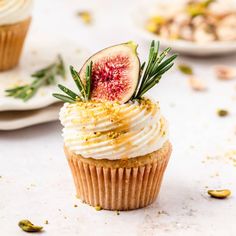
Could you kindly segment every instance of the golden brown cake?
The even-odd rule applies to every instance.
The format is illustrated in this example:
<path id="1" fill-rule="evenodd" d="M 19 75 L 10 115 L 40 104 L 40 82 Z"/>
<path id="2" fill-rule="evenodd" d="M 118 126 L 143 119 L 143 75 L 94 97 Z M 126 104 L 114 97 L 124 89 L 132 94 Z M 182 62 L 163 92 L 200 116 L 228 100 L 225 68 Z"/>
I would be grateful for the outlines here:
<path id="1" fill-rule="evenodd" d="M 113 161 L 109 160 L 98 160 L 91 158 L 84 158 L 80 155 L 77 155 L 70 151 L 65 147 L 65 151 L 72 173 L 76 189 L 77 197 L 83 201 L 93 206 L 99 206 L 104 209 L 115 210 L 130 210 L 144 207 L 152 203 L 156 199 L 158 195 L 165 170 L 168 163 L 171 152 L 171 144 L 167 141 L 162 148 L 149 154 L 131 159 L 132 160 L 117 160 Z"/>

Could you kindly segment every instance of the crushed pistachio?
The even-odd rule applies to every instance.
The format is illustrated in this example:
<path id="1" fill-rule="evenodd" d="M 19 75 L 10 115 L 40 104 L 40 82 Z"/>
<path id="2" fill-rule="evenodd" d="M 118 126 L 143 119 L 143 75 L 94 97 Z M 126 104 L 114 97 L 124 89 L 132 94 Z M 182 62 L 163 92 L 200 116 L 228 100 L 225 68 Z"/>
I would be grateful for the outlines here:
<path id="1" fill-rule="evenodd" d="M 219 109 L 217 112 L 218 116 L 223 117 L 227 116 L 229 113 L 227 110 L 223 109 Z"/>
<path id="2" fill-rule="evenodd" d="M 107 136 L 112 139 L 114 139 L 118 138 L 121 134 L 121 132 L 109 131 L 111 132 L 108 132 Z"/>
<path id="3" fill-rule="evenodd" d="M 152 17 L 151 17 L 150 21 L 151 21 L 157 24 L 164 24 L 166 21 L 164 17 L 162 16 L 154 16 Z"/>
<path id="4" fill-rule="evenodd" d="M 203 15 L 207 13 L 207 9 L 211 3 L 212 3 L 216 0 L 207 0 L 203 1 L 195 1 L 194 3 L 194 1 L 187 5 L 186 10 L 188 14 L 192 17 L 197 17 L 195 16 Z"/>
<path id="5" fill-rule="evenodd" d="M 45 222 L 45 224 L 49 224 L 48 220 L 45 220 L 44 224 Z"/>
<path id="6" fill-rule="evenodd" d="M 28 220 L 21 220 L 18 224 L 18 225 L 23 231 L 28 232 L 38 232 L 42 231 L 43 227 L 41 226 L 37 226 L 33 224 Z"/>
<path id="7" fill-rule="evenodd" d="M 219 199 L 223 199 L 229 197 L 231 195 L 231 191 L 227 189 L 223 189 L 225 190 L 208 190 L 208 193 L 211 197 Z"/>
<path id="8" fill-rule="evenodd" d="M 116 215 L 120 215 L 120 213 L 117 209 L 116 214 Z"/>
<path id="9" fill-rule="evenodd" d="M 97 211 L 101 211 L 103 208 L 100 206 L 95 206 L 95 210 Z"/>
<path id="10" fill-rule="evenodd" d="M 168 215 L 168 213 L 166 211 L 162 210 L 158 211 L 158 214 L 161 215 Z"/>
<path id="11" fill-rule="evenodd" d="M 179 71 L 184 74 L 187 75 L 193 75 L 193 70 L 189 65 L 185 64 L 179 64 L 178 67 Z"/>
<path id="12" fill-rule="evenodd" d="M 191 5 L 187 6 L 186 10 L 187 12 L 191 17 L 195 17 L 199 15 L 204 15 L 206 11 L 205 7 L 203 5 L 199 4 L 189 4 Z"/>
<path id="13" fill-rule="evenodd" d="M 202 6 L 203 4 L 206 8 L 207 7 L 212 3 L 216 1 L 217 0 L 206 0 L 202 2 Z"/>
<path id="14" fill-rule="evenodd" d="M 146 26 L 146 30 L 152 33 L 155 33 L 157 31 L 157 27 L 156 23 L 149 21 L 151 22 L 148 22 Z"/>
<path id="15" fill-rule="evenodd" d="M 80 17 L 84 24 L 88 25 L 92 23 L 92 16 L 90 12 L 88 11 L 81 11 L 77 12 L 77 15 Z"/>
<path id="16" fill-rule="evenodd" d="M 77 205 L 76 203 L 74 206 L 75 208 L 79 206 Z"/>
<path id="17" fill-rule="evenodd" d="M 160 16 L 154 16 L 152 17 L 148 20 L 148 21 L 146 25 L 146 29 L 150 32 L 155 33 L 157 31 L 158 31 L 159 26 L 160 26 L 166 23 L 166 21 L 164 17 Z"/>

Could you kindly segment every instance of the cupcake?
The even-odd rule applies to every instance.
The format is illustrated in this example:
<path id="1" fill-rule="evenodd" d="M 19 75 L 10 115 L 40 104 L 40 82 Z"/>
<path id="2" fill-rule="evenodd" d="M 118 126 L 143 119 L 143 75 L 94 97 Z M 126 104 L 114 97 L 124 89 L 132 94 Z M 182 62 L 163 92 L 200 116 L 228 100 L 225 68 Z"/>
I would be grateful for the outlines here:
<path id="1" fill-rule="evenodd" d="M 163 74 L 172 67 L 176 54 L 164 60 L 170 48 L 159 54 L 159 43 L 153 41 L 150 48 L 148 63 L 140 64 L 137 52 L 137 44 L 130 42 L 113 46 L 100 51 L 87 60 L 79 73 L 71 66 L 71 74 L 78 88 L 77 93 L 59 84 L 59 88 L 66 94 L 52 94 L 57 98 L 65 102 L 60 112 L 60 119 L 63 126 L 64 149 L 74 180 L 77 197 L 89 205 L 109 210 L 130 210 L 144 207 L 152 203 L 157 197 L 163 177 L 171 152 L 171 144 L 168 138 L 168 127 L 167 122 L 161 114 L 159 103 L 144 94 L 159 82 Z"/>
<path id="2" fill-rule="evenodd" d="M 0 71 L 4 71 L 13 68 L 18 64 L 21 54 L 25 39 L 31 20 L 32 0 L 1 0 L 0 3 Z"/>

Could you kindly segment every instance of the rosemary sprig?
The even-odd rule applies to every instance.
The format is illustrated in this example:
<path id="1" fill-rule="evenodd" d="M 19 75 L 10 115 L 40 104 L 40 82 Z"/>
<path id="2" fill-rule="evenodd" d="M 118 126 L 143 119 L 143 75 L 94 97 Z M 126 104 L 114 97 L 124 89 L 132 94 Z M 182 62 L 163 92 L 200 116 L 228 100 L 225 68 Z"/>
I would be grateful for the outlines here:
<path id="1" fill-rule="evenodd" d="M 60 84 L 58 86 L 60 90 L 66 94 L 66 95 L 55 93 L 52 95 L 58 99 L 64 101 L 62 102 L 67 102 L 72 103 L 79 99 L 83 101 L 87 101 L 90 99 L 91 93 L 91 84 L 92 72 L 92 68 L 93 62 L 91 61 L 89 65 L 88 64 L 86 68 L 85 79 L 85 85 L 82 81 L 80 77 L 78 72 L 72 67 L 74 66 L 70 66 L 70 71 L 76 85 L 79 91 L 79 94 L 77 94 L 71 90 Z"/>
<path id="2" fill-rule="evenodd" d="M 166 59 L 165 58 L 168 54 L 172 48 L 166 48 L 163 52 L 159 54 L 160 43 L 158 42 L 152 41 L 149 52 L 148 63 L 144 62 L 141 66 L 137 85 L 136 89 L 133 95 L 130 100 L 139 99 L 149 90 L 157 84 L 161 79 L 163 74 L 171 68 L 174 64 L 173 62 L 177 55 L 173 55 Z M 81 100 L 85 102 L 90 100 L 91 96 L 92 71 L 93 64 L 92 60 L 88 66 L 87 64 L 85 76 L 85 81 L 82 81 L 80 77 L 78 72 L 71 66 L 70 67 L 71 74 L 77 87 L 79 91 L 78 94 L 63 86 L 59 84 L 58 86 L 60 90 L 66 94 L 66 95 L 55 93 L 53 96 L 65 102 L 73 103 L 77 101 L 77 99 Z"/>
<path id="3" fill-rule="evenodd" d="M 27 85 L 14 87 L 15 88 L 4 90 L 7 94 L 7 96 L 13 97 L 18 99 L 22 99 L 23 101 L 27 101 L 31 98 L 33 97 L 40 87 L 48 85 L 55 84 L 56 80 L 56 77 L 59 76 L 63 78 L 65 78 L 65 68 L 63 60 L 61 56 L 59 55 L 56 61 L 50 65 L 44 68 L 37 71 L 30 76 L 34 78 L 35 78 L 32 83 Z"/>
<path id="4" fill-rule="evenodd" d="M 140 99 L 144 94 L 158 83 L 162 77 L 163 74 L 171 68 L 174 64 L 173 62 L 177 56 L 176 54 L 172 55 L 168 59 L 164 60 L 164 59 L 168 54 L 172 48 L 168 48 L 163 51 L 163 52 L 159 54 L 159 51 L 160 43 L 153 40 L 151 44 L 149 52 L 148 63 L 143 63 L 141 67 L 140 78 L 139 76 L 138 84 L 134 93 L 131 99 L 131 100 L 136 99 Z M 146 67 L 144 66 L 147 65 Z"/>

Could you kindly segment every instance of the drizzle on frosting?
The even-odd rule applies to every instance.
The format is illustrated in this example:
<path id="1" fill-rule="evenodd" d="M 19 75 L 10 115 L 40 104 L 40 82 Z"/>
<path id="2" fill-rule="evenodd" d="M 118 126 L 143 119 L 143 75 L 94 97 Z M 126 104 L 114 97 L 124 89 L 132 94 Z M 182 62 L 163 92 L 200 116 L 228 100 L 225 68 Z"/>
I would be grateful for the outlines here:
<path id="1" fill-rule="evenodd" d="M 74 104 L 65 103 L 60 112 L 60 119 L 63 126 L 64 126 L 63 131 L 64 142 L 67 148 L 77 154 L 79 154 L 86 158 L 91 157 L 95 159 L 108 159 L 112 160 L 130 158 L 145 155 L 161 148 L 168 138 L 168 130 L 166 120 L 161 116 L 159 104 L 149 99 L 143 99 L 140 101 L 130 102 L 125 104 L 121 104 L 113 102 L 102 102 L 98 101 L 80 102 L 72 103 Z"/>

